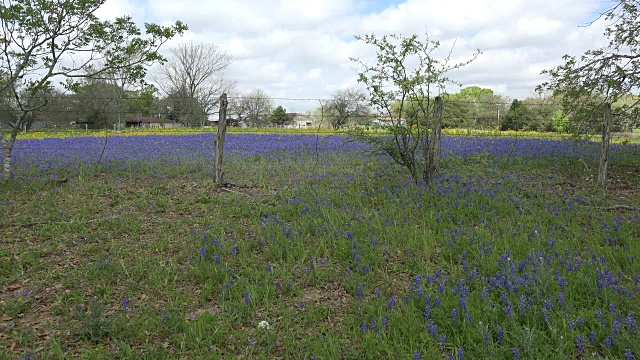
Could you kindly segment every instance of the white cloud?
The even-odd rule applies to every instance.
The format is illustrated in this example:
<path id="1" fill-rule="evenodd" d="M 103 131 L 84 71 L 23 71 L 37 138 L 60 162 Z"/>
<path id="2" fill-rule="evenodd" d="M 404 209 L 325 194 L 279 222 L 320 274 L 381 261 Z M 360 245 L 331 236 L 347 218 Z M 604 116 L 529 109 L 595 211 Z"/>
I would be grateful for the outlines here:
<path id="1" fill-rule="evenodd" d="M 452 74 L 463 84 L 488 87 L 512 97 L 524 97 L 530 95 L 537 84 L 544 80 L 539 71 L 558 65 L 565 53 L 580 55 L 586 50 L 603 44 L 602 24 L 579 28 L 597 12 L 601 0 L 411 0 L 391 2 L 383 9 L 372 0 L 328 0 L 311 2 L 295 0 L 237 0 L 224 2 L 201 0 L 149 0 L 145 3 L 123 0 L 107 0 L 103 14 L 110 16 L 118 12 L 129 13 L 138 21 L 168 24 L 180 19 L 190 26 L 190 30 L 184 37 L 172 40 L 172 44 L 183 41 L 200 41 L 215 44 L 234 56 L 234 62 L 227 72 L 227 76 L 237 81 L 239 90 L 246 91 L 259 87 L 276 97 L 304 98 L 329 97 L 335 90 L 349 86 L 358 86 L 350 57 L 372 59 L 373 49 L 353 39 L 353 35 L 374 32 L 378 34 L 401 33 L 406 35 L 428 31 L 431 37 L 442 41 L 445 54 L 455 39 L 454 59 L 466 59 L 478 47 L 483 53 L 476 62 Z M 371 5 L 377 6 L 375 11 L 369 10 Z"/>

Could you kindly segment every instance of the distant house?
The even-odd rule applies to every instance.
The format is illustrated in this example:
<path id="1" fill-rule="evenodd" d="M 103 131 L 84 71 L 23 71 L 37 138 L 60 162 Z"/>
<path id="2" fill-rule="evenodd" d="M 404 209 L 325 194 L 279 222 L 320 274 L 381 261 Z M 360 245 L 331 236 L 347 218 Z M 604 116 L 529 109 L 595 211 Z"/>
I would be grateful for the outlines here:
<path id="1" fill-rule="evenodd" d="M 311 128 L 313 127 L 313 123 L 311 117 L 308 115 L 296 113 L 288 113 L 292 120 L 292 121 L 284 126 L 287 128 Z"/>
<path id="2" fill-rule="evenodd" d="M 387 126 L 398 125 L 402 126 L 406 125 L 406 119 L 402 118 L 398 120 L 399 119 L 388 117 L 380 117 L 373 120 L 372 123 L 373 126 L 380 126 L 382 127 Z"/>
<path id="3" fill-rule="evenodd" d="M 227 117 L 227 126 L 238 127 L 245 127 L 243 121 L 239 121 L 238 115 L 232 114 L 228 116 Z M 207 126 L 212 127 L 217 127 L 219 122 L 219 117 L 216 113 L 215 115 L 210 115 L 208 118 L 207 122 Z"/>
<path id="4" fill-rule="evenodd" d="M 153 128 L 171 128 L 178 127 L 178 125 L 175 121 L 163 118 L 157 117 L 128 117 L 126 121 L 126 127 Z"/>

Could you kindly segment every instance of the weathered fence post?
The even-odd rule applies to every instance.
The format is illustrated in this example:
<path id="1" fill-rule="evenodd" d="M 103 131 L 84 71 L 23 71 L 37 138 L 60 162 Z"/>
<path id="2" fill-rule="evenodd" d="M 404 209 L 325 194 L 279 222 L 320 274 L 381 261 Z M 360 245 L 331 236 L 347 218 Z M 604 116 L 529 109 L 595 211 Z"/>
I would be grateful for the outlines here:
<path id="1" fill-rule="evenodd" d="M 601 149 L 599 169 L 598 178 L 598 182 L 602 187 L 606 187 L 607 169 L 609 155 L 610 135 L 611 103 L 604 103 L 604 117 L 602 127 L 602 144 Z"/>
<path id="2" fill-rule="evenodd" d="M 438 95 L 435 99 L 433 114 L 433 119 L 434 117 L 432 132 L 427 143 L 428 147 L 428 155 L 426 167 L 426 172 L 422 178 L 426 181 L 431 181 L 437 173 L 439 169 L 440 150 L 441 146 L 440 142 L 441 138 L 442 118 L 442 98 Z"/>
<path id="3" fill-rule="evenodd" d="M 224 93 L 220 96 L 219 105 L 219 114 L 218 129 L 217 134 L 215 140 L 215 165 L 214 169 L 215 173 L 215 178 L 216 186 L 221 187 L 223 186 L 223 164 L 224 142 L 225 137 L 226 133 L 226 125 L 227 127 L 226 118 L 227 118 L 226 113 L 228 102 L 226 93 Z"/>

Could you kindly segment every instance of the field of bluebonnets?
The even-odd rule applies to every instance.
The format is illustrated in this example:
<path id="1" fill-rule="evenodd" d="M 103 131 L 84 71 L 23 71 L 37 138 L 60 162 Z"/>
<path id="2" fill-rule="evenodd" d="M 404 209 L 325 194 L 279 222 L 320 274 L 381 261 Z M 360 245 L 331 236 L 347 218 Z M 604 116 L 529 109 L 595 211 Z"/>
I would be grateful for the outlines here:
<path id="1" fill-rule="evenodd" d="M 432 184 L 414 184 L 405 171 L 382 155 L 373 154 L 365 145 L 337 136 L 228 134 L 226 146 L 226 178 L 230 184 L 220 191 L 212 181 L 213 134 L 19 140 L 15 149 L 15 176 L 0 184 L 0 359 L 72 359 L 170 358 L 415 359 L 640 359 L 640 271 L 640 199 L 640 145 L 613 145 L 607 193 L 593 184 L 599 144 L 566 140 L 460 137 L 444 137 L 442 173 Z"/>

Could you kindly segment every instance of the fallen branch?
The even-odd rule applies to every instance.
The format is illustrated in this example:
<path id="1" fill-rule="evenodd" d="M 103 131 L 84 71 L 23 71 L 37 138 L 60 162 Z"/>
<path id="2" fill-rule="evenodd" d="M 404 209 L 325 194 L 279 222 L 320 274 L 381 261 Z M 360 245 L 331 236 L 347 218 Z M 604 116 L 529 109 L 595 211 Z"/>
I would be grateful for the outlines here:
<path id="1" fill-rule="evenodd" d="M 69 225 L 70 224 L 76 223 L 79 221 L 61 221 L 57 222 L 51 221 L 35 221 L 30 223 L 18 224 L 9 224 L 18 227 L 30 227 L 38 225 L 60 225 L 65 224 Z M 107 220 L 117 219 L 123 217 L 123 215 L 115 215 L 106 217 L 87 220 L 87 223 L 95 223 Z"/>
<path id="2" fill-rule="evenodd" d="M 247 196 L 247 194 L 230 189 L 226 187 L 220 187 L 221 190 L 224 191 L 231 193 L 237 194 L 240 195 Z"/>
<path id="3" fill-rule="evenodd" d="M 633 211 L 637 211 L 638 209 L 637 207 L 628 205 L 612 205 L 614 206 L 604 207 L 596 207 L 597 209 L 602 210 L 614 210 Z"/>

